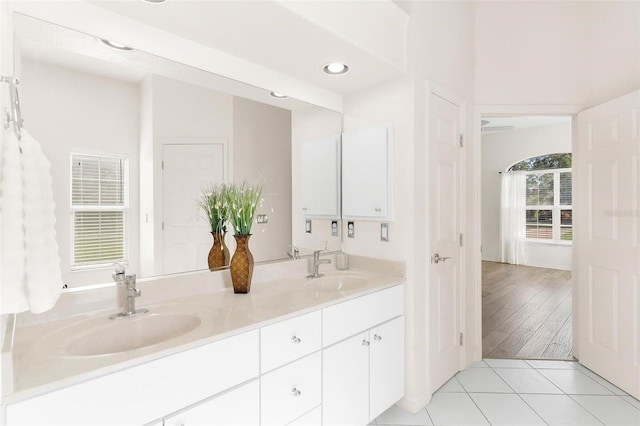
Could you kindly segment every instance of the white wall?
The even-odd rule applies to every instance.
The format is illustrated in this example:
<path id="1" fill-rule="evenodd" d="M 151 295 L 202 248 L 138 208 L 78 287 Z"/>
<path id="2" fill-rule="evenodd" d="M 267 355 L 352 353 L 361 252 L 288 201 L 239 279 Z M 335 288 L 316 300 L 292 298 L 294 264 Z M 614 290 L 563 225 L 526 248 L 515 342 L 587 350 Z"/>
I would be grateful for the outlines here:
<path id="1" fill-rule="evenodd" d="M 394 138 L 393 165 L 393 219 L 389 228 L 390 242 L 380 242 L 380 221 L 355 221 L 355 239 L 345 238 L 344 247 L 347 253 L 407 261 L 407 281 L 405 289 L 406 347 L 405 397 L 400 404 L 408 410 L 416 411 L 429 401 L 434 390 L 429 387 L 429 366 L 428 313 L 426 307 L 429 303 L 427 275 L 429 251 L 426 241 L 428 234 L 426 223 L 427 175 L 427 143 L 425 130 L 427 82 L 439 84 L 472 106 L 474 92 L 473 66 L 474 4 L 470 2 L 416 2 L 406 9 L 412 15 L 409 26 L 410 40 L 409 74 L 383 83 L 363 91 L 346 96 L 344 102 L 344 130 L 348 131 L 389 121 L 393 123 Z M 471 107 L 465 113 L 465 133 L 471 135 Z M 469 324 L 473 326 L 475 304 L 470 302 L 465 309 L 469 315 Z M 478 351 L 478 343 L 466 346 L 471 351 Z M 473 149 L 473 141 L 468 137 L 469 151 Z"/>
<path id="2" fill-rule="evenodd" d="M 41 143 L 44 152 L 52 165 L 54 200 L 56 207 L 56 230 L 60 251 L 63 282 L 70 287 L 92 283 L 102 283 L 111 282 L 112 265 L 102 268 L 85 271 L 71 271 L 70 156 L 71 151 L 87 153 L 126 155 L 129 160 L 129 174 L 130 180 L 128 229 L 129 233 L 129 269 L 138 270 L 138 213 L 139 89 L 138 85 L 100 77 L 22 57 L 20 93 L 25 128 Z"/>
<path id="3" fill-rule="evenodd" d="M 515 105 L 554 104 L 570 104 L 588 107 L 630 92 L 640 87 L 640 2 L 612 1 L 587 2 L 497 1 L 478 2 L 476 6 L 476 42 L 475 57 L 476 99 L 478 104 Z"/>
<path id="4" fill-rule="evenodd" d="M 512 165 L 525 159 L 551 153 L 572 152 L 571 123 L 567 117 L 567 123 L 482 135 L 481 145 L 482 169 L 481 180 L 482 202 L 482 259 L 489 261 L 500 261 L 499 243 L 500 233 L 500 208 L 501 176 L 499 172 L 507 170 Z M 529 243 L 527 247 L 527 265 L 565 269 L 571 269 L 571 246 L 536 243 Z"/>
<path id="5" fill-rule="evenodd" d="M 268 224 L 253 224 L 251 237 L 250 248 L 256 260 L 273 259 L 282 258 L 292 240 L 292 226 L 291 207 L 292 195 L 291 180 L 292 119 L 290 111 L 234 96 L 233 105 L 234 140 L 233 145 L 233 182 L 239 183 L 246 179 L 248 183 L 263 182 L 263 204 L 257 209 L 256 214 L 267 214 Z M 235 245 L 229 245 L 231 250 Z"/>

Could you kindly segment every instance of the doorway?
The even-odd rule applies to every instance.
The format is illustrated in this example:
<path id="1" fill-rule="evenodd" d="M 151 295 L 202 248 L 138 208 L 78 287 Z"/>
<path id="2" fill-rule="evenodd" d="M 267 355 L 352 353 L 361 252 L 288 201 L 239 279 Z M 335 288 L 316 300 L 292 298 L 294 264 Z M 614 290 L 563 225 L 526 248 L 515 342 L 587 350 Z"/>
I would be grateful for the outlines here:
<path id="1" fill-rule="evenodd" d="M 572 229 L 571 172 L 572 134 L 571 116 L 519 115 L 483 115 L 481 119 L 482 239 L 482 352 L 483 358 L 572 359 L 572 315 L 573 295 L 571 275 L 572 259 Z"/>

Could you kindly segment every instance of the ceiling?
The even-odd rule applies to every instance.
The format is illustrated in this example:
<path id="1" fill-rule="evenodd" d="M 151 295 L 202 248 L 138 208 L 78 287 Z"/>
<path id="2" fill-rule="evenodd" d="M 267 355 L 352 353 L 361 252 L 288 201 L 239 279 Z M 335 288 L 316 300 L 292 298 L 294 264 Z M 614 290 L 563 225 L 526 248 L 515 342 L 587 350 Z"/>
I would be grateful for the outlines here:
<path id="1" fill-rule="evenodd" d="M 351 1 L 277 1 L 273 0 L 247 1 L 169 0 L 161 5 L 138 0 L 104 1 L 93 0 L 89 3 L 126 17 L 252 62 L 336 93 L 345 94 L 360 90 L 403 73 L 406 68 L 406 34 L 409 16 L 394 1 L 384 0 L 373 2 Z M 322 66 L 330 62 L 344 62 L 350 67 L 349 73 L 341 76 L 330 76 L 322 73 Z"/>

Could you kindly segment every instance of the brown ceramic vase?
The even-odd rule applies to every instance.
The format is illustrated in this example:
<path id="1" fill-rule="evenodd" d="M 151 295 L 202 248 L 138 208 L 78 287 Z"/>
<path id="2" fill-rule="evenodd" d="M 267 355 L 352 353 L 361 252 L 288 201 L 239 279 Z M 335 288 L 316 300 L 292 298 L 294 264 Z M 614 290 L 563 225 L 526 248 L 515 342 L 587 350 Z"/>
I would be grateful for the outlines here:
<path id="1" fill-rule="evenodd" d="M 209 252 L 208 257 L 208 265 L 210 269 L 218 268 L 226 266 L 229 264 L 230 254 L 228 249 L 225 243 L 225 233 L 221 232 L 211 232 L 213 239 L 213 245 Z"/>
<path id="2" fill-rule="evenodd" d="M 230 270 L 234 291 L 234 293 L 248 293 L 250 289 L 254 263 L 253 256 L 249 249 L 248 244 L 251 234 L 248 235 L 234 235 L 236 242 L 236 249 L 231 259 L 230 266 Z"/>

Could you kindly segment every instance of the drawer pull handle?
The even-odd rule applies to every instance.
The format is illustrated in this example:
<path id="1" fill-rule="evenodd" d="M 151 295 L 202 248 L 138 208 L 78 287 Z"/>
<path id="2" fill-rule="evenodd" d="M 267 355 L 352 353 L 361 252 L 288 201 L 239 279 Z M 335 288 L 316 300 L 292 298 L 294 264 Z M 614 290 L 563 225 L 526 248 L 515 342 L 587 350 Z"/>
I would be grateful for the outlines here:
<path id="1" fill-rule="evenodd" d="M 298 344 L 301 343 L 301 339 L 296 336 L 294 336 L 291 338 L 291 342 L 294 344 Z"/>
<path id="2" fill-rule="evenodd" d="M 379 341 L 383 340 L 382 339 L 382 337 L 376 334 L 375 336 L 374 334 L 374 340 Z"/>
<path id="3" fill-rule="evenodd" d="M 301 391 L 296 388 L 293 388 L 291 392 L 291 395 L 295 397 L 299 397 L 301 395 Z"/>
<path id="4" fill-rule="evenodd" d="M 365 346 L 369 346 L 370 344 L 370 342 L 368 340 L 364 339 L 363 338 L 362 345 Z"/>

